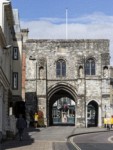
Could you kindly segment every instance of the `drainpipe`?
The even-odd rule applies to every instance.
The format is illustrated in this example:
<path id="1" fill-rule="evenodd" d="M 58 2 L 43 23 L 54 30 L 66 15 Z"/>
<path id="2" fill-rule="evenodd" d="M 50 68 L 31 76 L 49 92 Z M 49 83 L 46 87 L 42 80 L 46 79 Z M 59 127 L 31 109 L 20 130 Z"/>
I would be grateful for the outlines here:
<path id="1" fill-rule="evenodd" d="M 47 127 L 49 125 L 50 121 L 49 115 L 48 112 L 49 114 L 48 105 L 48 91 L 47 86 L 48 88 L 47 77 L 47 59 L 46 61 L 46 121 Z M 50 108 L 49 107 L 49 109 L 50 109 Z M 49 120 L 48 121 L 48 119 L 49 119 Z"/>
<path id="2" fill-rule="evenodd" d="M 36 106 L 37 112 L 39 109 L 38 108 L 38 104 L 37 91 L 37 59 L 36 61 L 36 104 L 37 108 Z"/>
<path id="3" fill-rule="evenodd" d="M 85 68 L 86 58 L 84 54 L 84 104 L 85 102 L 84 107 L 85 107 L 84 110 L 85 122 L 85 126 L 87 129 L 87 112 L 86 99 L 86 73 Z"/>

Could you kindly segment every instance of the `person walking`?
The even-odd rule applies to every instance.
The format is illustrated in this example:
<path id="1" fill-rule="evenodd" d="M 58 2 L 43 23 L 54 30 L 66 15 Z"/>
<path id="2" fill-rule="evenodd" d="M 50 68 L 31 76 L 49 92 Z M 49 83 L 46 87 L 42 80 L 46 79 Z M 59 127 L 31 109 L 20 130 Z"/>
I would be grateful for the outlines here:
<path id="1" fill-rule="evenodd" d="M 18 120 L 17 118 L 16 126 L 18 130 L 20 142 L 22 140 L 23 136 L 24 129 L 25 129 L 27 124 L 26 123 L 25 119 L 23 118 L 22 114 L 20 114 Z"/>
<path id="2" fill-rule="evenodd" d="M 38 122 L 38 113 L 35 113 L 34 116 L 34 124 L 35 128 L 37 128 Z"/>
<path id="3" fill-rule="evenodd" d="M 30 124 L 30 118 L 29 114 L 26 114 L 26 116 L 27 128 L 29 128 Z"/>

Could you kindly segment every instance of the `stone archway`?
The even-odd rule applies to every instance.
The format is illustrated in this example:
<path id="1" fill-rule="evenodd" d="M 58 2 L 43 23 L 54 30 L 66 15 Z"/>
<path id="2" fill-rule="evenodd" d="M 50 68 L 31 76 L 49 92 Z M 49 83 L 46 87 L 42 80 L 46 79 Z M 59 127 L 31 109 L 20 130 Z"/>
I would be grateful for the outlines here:
<path id="1" fill-rule="evenodd" d="M 57 84 L 57 85 L 52 87 L 50 91 L 48 93 L 48 125 L 51 126 L 49 125 L 54 125 L 53 110 L 53 106 L 55 103 L 55 101 L 57 106 L 54 106 L 54 107 L 58 113 L 59 112 L 61 114 L 60 118 L 60 122 L 59 122 L 55 125 L 75 125 L 76 112 L 76 108 L 75 108 L 77 100 L 76 92 L 75 92 L 74 88 L 69 85 L 61 84 Z M 62 105 L 63 107 L 59 108 L 57 107 L 59 107 L 57 102 L 62 99 L 64 98 L 64 99 L 68 99 L 72 101 L 70 102 L 74 102 L 73 103 L 69 105 L 67 104 Z M 67 119 L 66 123 L 65 121 L 63 122 L 61 118 L 63 116 L 61 115 L 66 115 L 66 121 Z M 73 115 L 72 117 L 72 113 L 70 109 L 73 109 Z M 64 106 L 68 107 L 66 111 L 65 108 L 62 108 L 64 107 L 66 107 Z"/>
<path id="2" fill-rule="evenodd" d="M 93 100 L 89 102 L 87 106 L 87 126 L 90 127 L 97 127 L 98 125 L 98 114 L 99 116 L 98 111 L 98 103 L 95 101 Z"/>

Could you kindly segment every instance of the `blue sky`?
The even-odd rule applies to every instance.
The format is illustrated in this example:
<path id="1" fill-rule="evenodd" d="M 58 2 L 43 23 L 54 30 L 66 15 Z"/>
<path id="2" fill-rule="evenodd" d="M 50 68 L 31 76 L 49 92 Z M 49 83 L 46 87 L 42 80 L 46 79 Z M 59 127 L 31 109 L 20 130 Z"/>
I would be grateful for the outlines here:
<path id="1" fill-rule="evenodd" d="M 12 2 L 13 8 L 17 8 L 19 11 L 21 24 L 21 28 L 29 28 L 29 38 L 42 39 L 65 39 L 66 37 L 65 11 L 67 7 L 68 9 L 68 29 L 67 27 L 68 35 L 68 39 L 109 39 L 110 41 L 110 45 L 111 63 L 113 66 L 113 0 L 12 0 Z"/>
<path id="2" fill-rule="evenodd" d="M 71 18 L 75 18 L 84 15 L 91 14 L 97 12 L 101 12 L 107 15 L 113 15 L 113 0 L 12 0 L 13 7 L 19 9 L 20 15 L 23 20 L 25 19 L 29 20 L 33 20 L 41 18 L 46 18 L 44 17 L 51 18 L 61 18 L 65 17 L 65 9 L 68 8 L 69 13 L 69 17 Z"/>

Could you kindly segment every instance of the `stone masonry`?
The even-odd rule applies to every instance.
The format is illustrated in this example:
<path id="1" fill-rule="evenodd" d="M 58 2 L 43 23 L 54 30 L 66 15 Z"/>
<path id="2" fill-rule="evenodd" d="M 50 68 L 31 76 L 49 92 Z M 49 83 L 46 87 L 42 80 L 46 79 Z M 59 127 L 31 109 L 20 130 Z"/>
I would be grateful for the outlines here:
<path id="1" fill-rule="evenodd" d="M 82 127 L 87 126 L 87 107 L 89 103 L 93 101 L 97 104 L 98 108 L 98 116 L 97 118 L 98 122 L 97 126 L 102 126 L 104 116 L 111 116 L 110 101 L 110 76 L 109 70 L 110 66 L 109 45 L 109 40 L 102 39 L 98 40 L 32 40 L 28 39 L 25 44 L 26 48 L 26 83 L 25 87 L 26 91 L 26 104 L 27 110 L 32 112 L 36 111 L 36 105 L 38 106 L 38 109 L 43 111 L 45 119 L 45 124 L 50 125 L 50 111 L 53 98 L 58 91 L 62 90 L 69 93 L 70 97 L 75 101 L 76 105 L 75 125 L 79 127 L 82 126 Z M 66 77 L 56 77 L 56 63 L 60 58 L 66 62 Z M 85 75 L 85 63 L 89 58 L 93 58 L 95 62 L 95 75 Z M 38 101 L 36 104 L 36 96 Z"/>

